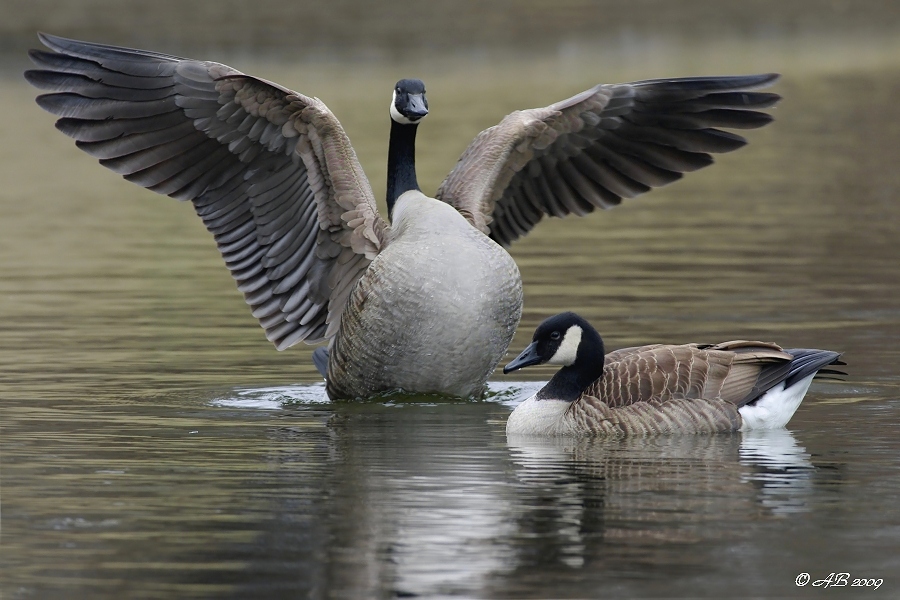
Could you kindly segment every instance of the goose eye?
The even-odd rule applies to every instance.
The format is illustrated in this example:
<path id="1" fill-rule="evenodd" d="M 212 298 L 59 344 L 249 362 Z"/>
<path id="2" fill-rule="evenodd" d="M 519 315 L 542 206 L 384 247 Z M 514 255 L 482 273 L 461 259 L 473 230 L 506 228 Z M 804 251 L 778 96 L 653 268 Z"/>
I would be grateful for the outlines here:
<path id="1" fill-rule="evenodd" d="M 550 334 L 550 339 L 555 341 L 559 339 L 560 339 L 561 335 L 558 331 L 555 331 Z"/>

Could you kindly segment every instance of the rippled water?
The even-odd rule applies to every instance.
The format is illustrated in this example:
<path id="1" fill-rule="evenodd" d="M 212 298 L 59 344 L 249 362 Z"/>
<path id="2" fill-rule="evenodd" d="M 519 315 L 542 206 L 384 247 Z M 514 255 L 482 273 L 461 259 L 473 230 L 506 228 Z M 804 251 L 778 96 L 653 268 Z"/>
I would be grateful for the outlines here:
<path id="1" fill-rule="evenodd" d="M 679 436 L 621 441 L 506 439 L 504 418 L 552 372 L 537 370 L 495 379 L 486 401 L 449 403 L 426 397 L 392 397 L 369 403 L 327 402 L 305 346 L 277 354 L 254 322 L 191 208 L 133 187 L 74 149 L 33 102 L 34 92 L 12 75 L 0 85 L 0 343 L 2 552 L 3 598 L 464 596 L 468 597 L 705 596 L 897 597 L 900 589 L 900 437 L 898 433 L 900 334 L 900 170 L 898 164 L 900 59 L 772 64 L 736 52 L 733 65 L 685 50 L 677 73 L 630 65 L 598 68 L 581 54 L 530 63 L 405 65 L 427 80 L 433 113 L 420 131 L 420 182 L 432 192 L 473 135 L 515 108 L 544 105 L 602 80 L 625 80 L 669 74 L 779 69 L 785 73 L 775 125 L 748 134 L 752 144 L 676 184 L 598 216 L 543 223 L 513 250 L 525 281 L 526 309 L 512 352 L 519 352 L 540 319 L 564 309 L 576 309 L 595 323 L 611 348 L 642 343 L 754 338 L 844 351 L 848 380 L 816 383 L 787 430 L 751 435 Z M 387 129 L 385 88 L 407 72 L 379 64 L 302 65 L 248 63 L 234 65 L 323 98 L 344 123 L 377 190 L 383 190 Z M 877 590 L 812 587 L 833 572 L 883 580 Z M 794 584 L 801 572 L 812 578 L 804 588 Z"/>

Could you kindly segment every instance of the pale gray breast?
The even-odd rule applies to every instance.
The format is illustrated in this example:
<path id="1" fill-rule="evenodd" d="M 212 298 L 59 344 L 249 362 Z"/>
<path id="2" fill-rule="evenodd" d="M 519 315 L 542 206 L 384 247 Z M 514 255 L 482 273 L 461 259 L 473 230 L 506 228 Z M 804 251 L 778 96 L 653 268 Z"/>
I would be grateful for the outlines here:
<path id="1" fill-rule="evenodd" d="M 479 395 L 488 377 L 508 348 L 521 314 L 522 290 L 518 268 L 505 250 L 469 224 L 453 207 L 419 194 L 399 200 L 394 214 L 393 239 L 371 264 L 351 296 L 332 351 L 328 388 L 345 396 L 362 395 L 362 388 L 385 389 L 400 387 L 409 391 L 438 391 L 462 396 Z"/>

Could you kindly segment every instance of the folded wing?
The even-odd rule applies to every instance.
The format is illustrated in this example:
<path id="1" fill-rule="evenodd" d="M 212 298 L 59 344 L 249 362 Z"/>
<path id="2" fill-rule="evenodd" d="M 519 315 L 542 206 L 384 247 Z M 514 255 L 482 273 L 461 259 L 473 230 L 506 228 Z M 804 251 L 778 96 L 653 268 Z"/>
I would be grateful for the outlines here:
<path id="1" fill-rule="evenodd" d="M 739 407 L 751 401 L 784 379 L 788 372 L 793 357 L 774 344 L 761 342 L 732 341 L 714 345 L 655 345 L 618 350 L 606 357 L 603 377 L 587 389 L 583 395 L 601 399 L 611 407 L 624 406 L 645 402 L 663 403 L 674 400 L 711 399 L 723 400 Z"/>
<path id="2" fill-rule="evenodd" d="M 759 342 L 733 341 L 715 345 L 656 345 L 623 349 L 606 356 L 603 376 L 590 386 L 570 408 L 570 415 L 580 427 L 609 434 L 645 434 L 671 432 L 700 433 L 735 430 L 740 427 L 741 418 L 737 410 L 788 376 L 793 357 L 774 344 Z"/>

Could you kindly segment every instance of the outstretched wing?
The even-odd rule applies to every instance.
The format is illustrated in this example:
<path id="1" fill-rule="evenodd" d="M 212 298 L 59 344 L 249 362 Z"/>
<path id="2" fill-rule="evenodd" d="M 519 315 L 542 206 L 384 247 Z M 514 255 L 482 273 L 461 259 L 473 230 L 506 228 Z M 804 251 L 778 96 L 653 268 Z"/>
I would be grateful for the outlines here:
<path id="1" fill-rule="evenodd" d="M 192 60 L 153 52 L 88 43 L 40 34 L 41 41 L 55 52 L 32 50 L 30 56 L 39 69 L 25 72 L 29 83 L 49 92 L 36 98 L 42 108 L 61 117 L 55 125 L 84 151 L 100 159 L 101 164 L 145 188 L 190 202 L 213 236 L 241 292 L 270 339 L 280 351 L 302 340 L 312 343 L 332 337 L 338 329 L 341 313 L 354 284 L 386 242 L 388 226 L 378 213 L 371 187 L 339 122 L 322 102 L 215 62 Z"/>
<path id="2" fill-rule="evenodd" d="M 772 116 L 759 110 L 773 106 L 780 98 L 777 94 L 751 91 L 771 84 L 779 77 L 773 73 L 764 75 L 650 80 L 626 84 L 600 85 L 547 107 L 514 112 L 476 137 L 439 188 L 437 197 L 455 207 L 475 226 L 504 246 L 529 232 L 545 215 L 562 217 L 572 213 L 582 216 L 598 208 L 612 208 L 624 198 L 630 198 L 679 179 L 682 175 L 713 163 L 710 153 L 729 152 L 746 144 L 745 138 L 716 128 L 758 128 L 772 121 Z"/>

